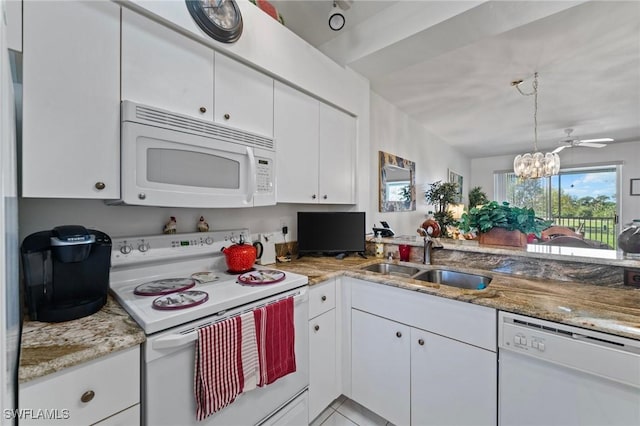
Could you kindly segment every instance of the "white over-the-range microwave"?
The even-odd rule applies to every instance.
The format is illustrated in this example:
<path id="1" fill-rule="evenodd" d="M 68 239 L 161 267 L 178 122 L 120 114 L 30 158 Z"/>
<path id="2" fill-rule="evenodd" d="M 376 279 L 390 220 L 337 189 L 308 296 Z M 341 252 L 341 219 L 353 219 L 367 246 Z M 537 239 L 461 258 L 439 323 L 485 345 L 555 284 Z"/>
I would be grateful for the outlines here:
<path id="1" fill-rule="evenodd" d="M 215 123 L 128 101 L 122 101 L 121 153 L 121 199 L 108 204 L 125 204 L 151 206 L 212 208 L 245 207 L 275 205 L 275 148 L 273 139 Z"/>

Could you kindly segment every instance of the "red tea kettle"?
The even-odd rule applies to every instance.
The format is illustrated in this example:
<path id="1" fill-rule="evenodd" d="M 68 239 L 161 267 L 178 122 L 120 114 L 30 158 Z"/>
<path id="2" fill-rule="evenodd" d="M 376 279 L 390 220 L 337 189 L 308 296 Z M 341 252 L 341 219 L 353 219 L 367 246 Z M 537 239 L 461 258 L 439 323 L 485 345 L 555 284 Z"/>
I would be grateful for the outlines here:
<path id="1" fill-rule="evenodd" d="M 237 243 L 227 248 L 223 247 L 221 250 L 225 255 L 228 272 L 233 273 L 243 273 L 252 270 L 256 259 L 261 257 L 264 248 L 260 242 L 256 242 L 252 245 L 248 244 L 244 244 L 244 239 L 241 234 L 238 245 Z"/>

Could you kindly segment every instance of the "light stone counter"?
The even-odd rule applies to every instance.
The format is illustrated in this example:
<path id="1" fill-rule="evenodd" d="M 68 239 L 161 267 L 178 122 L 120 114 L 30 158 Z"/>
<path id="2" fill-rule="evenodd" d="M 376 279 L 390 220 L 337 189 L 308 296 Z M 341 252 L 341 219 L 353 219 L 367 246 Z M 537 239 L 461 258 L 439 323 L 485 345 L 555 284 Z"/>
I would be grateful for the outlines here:
<path id="1" fill-rule="evenodd" d="M 277 263 L 274 268 L 307 275 L 311 286 L 333 277 L 344 275 L 419 292 L 494 308 L 506 311 L 640 340 L 640 289 L 616 283 L 588 284 L 583 282 L 565 281 L 502 273 L 491 269 L 501 269 L 501 264 L 493 265 L 484 258 L 476 263 L 465 261 L 464 254 L 458 263 L 448 261 L 461 253 L 454 250 L 438 250 L 432 266 L 396 261 L 391 262 L 422 267 L 442 267 L 463 272 L 477 273 L 492 276 L 492 281 L 486 290 L 467 290 L 405 278 L 380 274 L 361 270 L 365 266 L 386 260 L 372 257 L 366 260 L 356 256 L 350 256 L 340 261 L 332 257 L 306 257 L 287 263 Z M 565 276 L 575 273 L 583 264 L 570 262 L 565 264 L 554 265 L 556 269 L 564 269 Z M 421 252 L 414 254 L 419 260 Z M 554 271 L 546 271 L 552 276 Z"/>
<path id="2" fill-rule="evenodd" d="M 145 339 L 145 334 L 137 324 L 113 298 L 109 295 L 107 303 L 101 310 L 92 315 L 75 320 L 57 323 L 50 323 L 26 320 L 23 324 L 19 372 L 19 383 L 23 383 L 109 354 L 121 350 L 143 343 Z"/>
<path id="3" fill-rule="evenodd" d="M 586 262 L 596 264 L 635 268 L 640 270 L 640 259 L 629 257 L 620 250 L 614 250 L 583 248 L 552 246 L 541 244 L 528 244 L 526 248 L 502 246 L 494 246 L 480 245 L 477 240 L 457 240 L 440 238 L 434 240 L 446 249 L 468 252 L 523 257 L 533 259 L 542 259 L 562 261 Z M 383 243 L 393 245 L 406 244 L 417 247 L 423 247 L 423 238 L 418 236 L 399 236 L 394 238 L 384 238 Z"/>

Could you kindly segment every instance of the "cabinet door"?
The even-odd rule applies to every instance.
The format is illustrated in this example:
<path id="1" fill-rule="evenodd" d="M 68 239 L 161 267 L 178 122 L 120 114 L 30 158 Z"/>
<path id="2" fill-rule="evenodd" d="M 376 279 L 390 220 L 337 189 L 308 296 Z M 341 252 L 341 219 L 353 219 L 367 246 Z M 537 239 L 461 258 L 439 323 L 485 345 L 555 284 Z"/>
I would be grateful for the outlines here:
<path id="1" fill-rule="evenodd" d="M 104 357 L 57 372 L 19 385 L 19 409 L 56 409 L 59 414 L 53 418 L 42 416 L 21 419 L 20 425 L 90 425 L 133 406 L 139 406 L 140 400 L 140 352 L 139 345 L 128 349 L 110 354 Z M 133 418 L 139 411 L 139 407 L 128 413 L 125 418 Z M 137 421 L 128 423 L 132 425 L 139 422 L 139 416 Z"/>
<path id="2" fill-rule="evenodd" d="M 93 198 L 106 199 L 119 197 L 120 189 L 119 177 L 120 95 L 120 6 L 111 2 L 24 2 L 23 109 L 22 162 L 22 197 Z"/>
<path id="3" fill-rule="evenodd" d="M 214 118 L 217 122 L 254 133 L 273 138 L 273 79 L 266 75 L 226 56 L 215 53 L 215 78 L 214 82 L 215 96 Z"/>
<path id="4" fill-rule="evenodd" d="M 337 376 L 336 327 L 336 313 L 333 309 L 309 321 L 309 348 L 310 356 L 309 397 L 309 422 L 319 415 L 333 400 L 339 396 Z"/>
<path id="5" fill-rule="evenodd" d="M 368 408 L 396 425 L 408 425 L 410 420 L 410 328 L 399 323 L 356 310 L 352 310 L 352 399 Z"/>
<path id="6" fill-rule="evenodd" d="M 316 203 L 318 199 L 318 145 L 319 123 L 319 102 L 311 97 L 281 83 L 275 81 L 274 106 L 274 135 L 277 153 L 277 201 L 281 203 Z"/>
<path id="7" fill-rule="evenodd" d="M 497 425 L 497 360 L 496 353 L 441 336 L 417 329 L 411 329 L 411 425 Z"/>
<path id="8" fill-rule="evenodd" d="M 214 53 L 212 49 L 123 7 L 122 14 L 122 99 L 133 101 L 203 119 L 213 120 L 214 72 Z"/>
<path id="9" fill-rule="evenodd" d="M 321 103 L 320 107 L 319 154 L 319 195 L 321 203 L 336 204 L 355 204 L 355 135 L 356 131 L 355 118 L 332 107 Z"/>

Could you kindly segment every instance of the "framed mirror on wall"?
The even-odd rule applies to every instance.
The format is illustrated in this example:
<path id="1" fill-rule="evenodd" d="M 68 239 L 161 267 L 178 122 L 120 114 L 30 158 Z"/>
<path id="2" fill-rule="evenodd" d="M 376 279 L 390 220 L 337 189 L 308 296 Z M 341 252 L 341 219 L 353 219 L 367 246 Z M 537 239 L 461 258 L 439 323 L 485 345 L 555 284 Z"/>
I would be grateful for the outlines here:
<path id="1" fill-rule="evenodd" d="M 415 174 L 415 163 L 392 154 L 379 151 L 379 212 L 416 211 Z"/>

